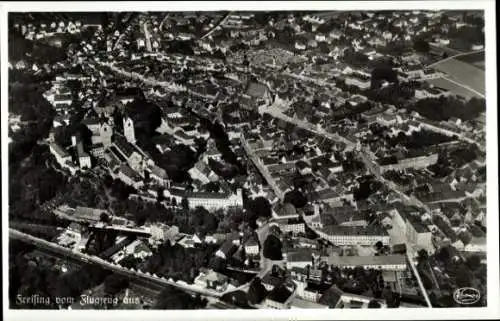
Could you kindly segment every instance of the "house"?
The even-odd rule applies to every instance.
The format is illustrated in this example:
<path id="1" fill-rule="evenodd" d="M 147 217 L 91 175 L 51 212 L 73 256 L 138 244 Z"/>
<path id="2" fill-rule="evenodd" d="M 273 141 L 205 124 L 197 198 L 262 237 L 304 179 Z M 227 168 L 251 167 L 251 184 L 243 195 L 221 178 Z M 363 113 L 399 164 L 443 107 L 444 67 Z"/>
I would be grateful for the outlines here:
<path id="1" fill-rule="evenodd" d="M 287 269 L 295 268 L 305 268 L 308 266 L 315 266 L 319 259 L 319 255 L 317 251 L 305 248 L 296 248 L 289 251 L 283 254 L 283 258 L 286 263 Z"/>
<path id="2" fill-rule="evenodd" d="M 195 234 L 196 235 L 186 235 L 181 239 L 177 242 L 177 243 L 185 248 L 194 248 L 199 245 L 203 243 L 202 242 L 199 237 Z"/>
<path id="3" fill-rule="evenodd" d="M 283 278 L 279 277 L 280 276 L 273 275 L 272 271 L 270 271 L 262 278 L 261 282 L 262 284 L 266 289 L 267 291 L 271 291 L 276 287 L 280 285 L 284 282 Z"/>
<path id="4" fill-rule="evenodd" d="M 305 44 L 301 42 L 295 42 L 295 49 L 296 49 L 301 51 L 306 49 L 306 44 Z"/>
<path id="5" fill-rule="evenodd" d="M 472 235 L 471 241 L 466 245 L 464 247 L 464 251 L 469 252 L 486 252 L 486 235 L 484 231 L 476 225 L 470 225 L 470 232 Z"/>
<path id="6" fill-rule="evenodd" d="M 243 244 L 245 251 L 245 253 L 248 255 L 259 255 L 259 245 L 255 237 L 251 237 Z"/>
<path id="7" fill-rule="evenodd" d="M 274 309 L 287 309 L 291 307 L 291 302 L 294 298 L 293 291 L 286 286 L 285 284 L 281 284 L 273 289 L 265 299 L 264 304 L 267 308 Z"/>
<path id="8" fill-rule="evenodd" d="M 161 186 L 165 188 L 170 188 L 170 181 L 166 172 L 164 169 L 156 165 L 153 165 L 149 167 L 149 172 L 150 178 L 160 185 Z"/>
<path id="9" fill-rule="evenodd" d="M 149 257 L 153 254 L 152 250 L 140 239 L 137 239 L 131 243 L 121 250 L 113 255 L 111 258 L 115 263 L 118 263 L 131 254 L 135 258 L 142 261 Z"/>
<path id="10" fill-rule="evenodd" d="M 225 260 L 229 259 L 237 250 L 239 248 L 230 240 L 226 240 L 217 251 L 215 254 L 215 256 Z"/>
<path id="11" fill-rule="evenodd" d="M 213 289 L 218 292 L 224 292 L 227 288 L 229 281 L 228 277 L 220 273 L 216 272 L 212 270 L 204 270 L 194 279 L 194 284 L 200 287 L 209 289 Z"/>

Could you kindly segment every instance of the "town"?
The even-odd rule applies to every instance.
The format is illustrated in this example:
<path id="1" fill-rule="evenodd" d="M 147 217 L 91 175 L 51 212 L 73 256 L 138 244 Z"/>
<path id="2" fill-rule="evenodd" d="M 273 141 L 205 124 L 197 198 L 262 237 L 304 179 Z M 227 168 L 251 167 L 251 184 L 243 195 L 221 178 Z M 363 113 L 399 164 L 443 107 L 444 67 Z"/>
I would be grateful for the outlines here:
<path id="1" fill-rule="evenodd" d="M 19 303 L 15 296 L 39 294 L 50 298 L 52 309 L 334 309 L 486 306 L 486 117 L 484 59 L 484 19 L 482 11 L 418 11 L 232 12 L 9 13 L 9 191 L 10 281 L 11 308 L 40 308 L 45 304 Z M 481 298 L 466 306 L 453 296 L 461 288 L 476 288 Z M 109 297 L 111 299 L 58 302 L 56 297 Z"/>

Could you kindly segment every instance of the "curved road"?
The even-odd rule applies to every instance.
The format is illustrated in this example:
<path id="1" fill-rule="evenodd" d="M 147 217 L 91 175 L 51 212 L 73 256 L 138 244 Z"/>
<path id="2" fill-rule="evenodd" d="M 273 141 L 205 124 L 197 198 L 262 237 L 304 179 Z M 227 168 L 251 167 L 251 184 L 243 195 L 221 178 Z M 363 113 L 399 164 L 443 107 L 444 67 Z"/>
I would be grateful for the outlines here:
<path id="1" fill-rule="evenodd" d="M 182 284 L 159 277 L 153 274 L 136 271 L 119 266 L 106 261 L 96 256 L 92 256 L 71 250 L 66 248 L 11 228 L 9 228 L 9 237 L 15 239 L 29 243 L 46 250 L 60 254 L 84 263 L 98 265 L 105 269 L 110 270 L 116 273 L 127 276 L 133 279 L 140 279 L 149 282 L 155 283 L 159 285 L 167 285 L 175 287 L 185 291 L 198 294 L 209 297 L 219 298 L 224 294 L 213 291 L 211 291 L 186 284 Z"/>

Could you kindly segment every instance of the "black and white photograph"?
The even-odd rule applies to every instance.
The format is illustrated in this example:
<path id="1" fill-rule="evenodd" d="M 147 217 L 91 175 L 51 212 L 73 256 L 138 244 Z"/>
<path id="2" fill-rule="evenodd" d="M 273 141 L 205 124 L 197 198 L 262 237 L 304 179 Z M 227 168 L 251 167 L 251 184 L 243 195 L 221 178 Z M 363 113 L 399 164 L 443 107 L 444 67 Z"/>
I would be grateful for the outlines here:
<path id="1" fill-rule="evenodd" d="M 25 5 L 12 3 L 2 8 L 2 173 L 4 257 L 4 307 L 10 314 L 33 311 L 31 316 L 57 309 L 83 318 L 96 310 L 112 310 L 127 319 L 135 315 L 121 310 L 147 310 L 158 317 L 177 319 L 287 319 L 356 318 L 441 318 L 440 311 L 470 319 L 498 314 L 498 169 L 495 1 L 390 1 L 262 2 L 240 2 L 233 5 L 229 2 L 183 2 L 147 4 L 74 2 Z"/>

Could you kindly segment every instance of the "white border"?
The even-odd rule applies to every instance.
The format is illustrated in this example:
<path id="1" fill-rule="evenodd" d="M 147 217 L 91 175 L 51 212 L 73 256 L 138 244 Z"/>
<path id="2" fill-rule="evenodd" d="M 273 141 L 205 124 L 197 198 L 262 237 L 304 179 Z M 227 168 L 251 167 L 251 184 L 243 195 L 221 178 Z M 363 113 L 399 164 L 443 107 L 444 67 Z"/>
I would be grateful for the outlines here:
<path id="1" fill-rule="evenodd" d="M 108 320 L 112 318 L 120 320 L 156 320 L 160 318 L 174 320 L 222 320 L 237 319 L 244 320 L 267 319 L 279 320 L 328 319 L 423 319 L 491 319 L 500 317 L 499 300 L 499 246 L 498 230 L 499 226 L 498 183 L 497 101 L 495 5 L 494 0 L 477 0 L 473 1 L 355 1 L 341 2 L 333 1 L 281 2 L 277 1 L 255 2 L 234 1 L 188 2 L 175 1 L 171 2 L 29 2 L 19 3 L 7 2 L 0 5 L 1 94 L 2 180 L 2 197 L 3 277 L 4 281 L 3 298 L 6 320 L 22 320 L 39 318 L 55 320 L 92 320 L 96 319 Z M 488 308 L 418 309 L 340 310 L 205 310 L 180 311 L 176 310 L 138 311 L 59 311 L 8 310 L 8 215 L 8 164 L 6 160 L 8 156 L 8 119 L 7 104 L 8 100 L 7 17 L 7 11 L 63 11 L 189 11 L 195 9 L 199 11 L 234 10 L 309 10 L 313 11 L 328 10 L 426 10 L 480 9 L 485 11 L 486 56 L 485 65 L 486 75 L 487 129 L 487 161 L 489 165 L 487 169 L 487 207 L 488 231 L 487 235 L 488 255 L 488 268 L 487 272 L 488 284 Z"/>

